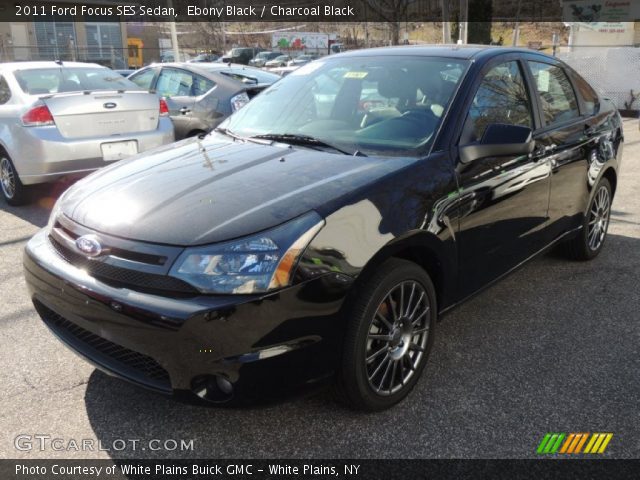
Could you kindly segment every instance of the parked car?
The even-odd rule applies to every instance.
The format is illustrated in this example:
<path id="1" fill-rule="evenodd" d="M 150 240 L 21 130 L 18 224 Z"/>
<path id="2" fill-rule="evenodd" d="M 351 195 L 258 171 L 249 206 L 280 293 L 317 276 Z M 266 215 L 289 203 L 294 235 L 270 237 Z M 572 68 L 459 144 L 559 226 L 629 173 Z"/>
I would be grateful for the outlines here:
<path id="1" fill-rule="evenodd" d="M 199 54 L 195 57 L 187 61 L 190 63 L 216 62 L 217 61 L 221 58 L 219 55 L 208 53 L 203 53 Z"/>
<path id="2" fill-rule="evenodd" d="M 170 51 L 165 51 L 161 53 L 161 57 L 160 59 L 161 63 L 172 63 L 177 61 L 182 62 L 187 62 L 191 60 L 191 55 L 185 52 L 179 52 L 179 56 L 178 60 L 175 59 L 175 55 L 173 51 L 169 50 Z"/>
<path id="3" fill-rule="evenodd" d="M 105 371 L 160 392 L 186 395 L 213 403 L 230 403 L 333 380 L 339 397 L 355 408 L 371 411 L 387 408 L 403 399 L 415 385 L 428 362 L 439 316 L 548 248 L 559 244 L 571 259 L 590 260 L 603 251 L 622 153 L 622 120 L 612 103 L 602 98 L 575 71 L 554 57 L 522 49 L 445 46 L 375 49 L 339 54 L 303 67 L 270 87 L 204 139 L 184 142 L 105 170 L 74 185 L 55 204 L 48 226 L 29 241 L 24 258 L 26 281 L 37 312 L 60 340 Z M 328 77 L 339 83 L 332 108 L 317 112 L 313 90 Z M 360 100 L 365 89 L 389 101 L 385 109 L 367 110 Z"/>
<path id="4" fill-rule="evenodd" d="M 12 205 L 18 205 L 28 201 L 28 186 L 57 180 L 62 177 L 83 175 L 120 159 L 174 141 L 173 125 L 168 117 L 167 105 L 112 70 L 96 64 L 45 61 L 8 63 L 0 64 L 0 187 L 5 200 Z"/>
<path id="5" fill-rule="evenodd" d="M 260 48 L 246 47 L 242 47 L 240 48 L 233 48 L 232 50 L 222 57 L 222 61 L 226 63 L 231 63 L 247 65 L 257 54 L 264 50 Z"/>
<path id="6" fill-rule="evenodd" d="M 306 64 L 314 60 L 318 59 L 318 55 L 314 54 L 305 54 L 301 55 L 297 56 L 299 57 L 294 58 L 287 63 L 287 66 L 301 66 Z"/>
<path id="7" fill-rule="evenodd" d="M 292 67 L 286 66 L 288 67 L 280 67 L 270 68 L 268 72 L 273 73 L 283 77 L 288 75 L 299 68 L 299 67 L 296 66 Z"/>
<path id="8" fill-rule="evenodd" d="M 279 52 L 264 51 L 257 54 L 254 58 L 250 60 L 248 64 L 255 67 L 264 67 L 266 62 L 270 60 L 274 59 L 281 55 Z"/>
<path id="9" fill-rule="evenodd" d="M 175 128 L 175 134 L 177 139 L 203 134 L 208 132 L 232 113 L 245 105 L 254 96 L 279 79 L 277 75 L 258 69 L 241 65 L 218 63 L 176 63 L 151 65 L 136 72 L 129 79 L 140 87 L 155 92 L 166 100 Z"/>
<path id="10" fill-rule="evenodd" d="M 284 67 L 287 66 L 288 62 L 292 60 L 292 58 L 288 55 L 279 55 L 279 56 L 273 59 L 266 62 L 265 65 L 266 68 L 280 67 Z"/>

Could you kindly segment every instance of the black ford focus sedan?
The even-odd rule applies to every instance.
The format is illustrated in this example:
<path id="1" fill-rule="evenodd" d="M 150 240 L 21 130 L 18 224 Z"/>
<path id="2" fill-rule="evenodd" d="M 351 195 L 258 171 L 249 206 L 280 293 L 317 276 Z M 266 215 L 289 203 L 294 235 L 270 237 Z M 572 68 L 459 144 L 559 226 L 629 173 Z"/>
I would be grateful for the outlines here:
<path id="1" fill-rule="evenodd" d="M 206 137 L 185 140 L 113 165 L 80 181 L 59 198 L 47 226 L 28 243 L 24 257 L 25 275 L 36 310 L 53 333 L 70 348 L 106 372 L 154 390 L 216 404 L 234 403 L 330 382 L 341 398 L 351 406 L 368 411 L 387 408 L 403 399 L 415 385 L 428 361 L 439 316 L 534 256 L 557 244 L 573 259 L 590 260 L 603 250 L 622 152 L 622 119 L 609 101 L 601 97 L 575 71 L 551 56 L 519 49 L 443 46 L 386 48 L 351 52 L 309 63 L 269 88 Z"/>

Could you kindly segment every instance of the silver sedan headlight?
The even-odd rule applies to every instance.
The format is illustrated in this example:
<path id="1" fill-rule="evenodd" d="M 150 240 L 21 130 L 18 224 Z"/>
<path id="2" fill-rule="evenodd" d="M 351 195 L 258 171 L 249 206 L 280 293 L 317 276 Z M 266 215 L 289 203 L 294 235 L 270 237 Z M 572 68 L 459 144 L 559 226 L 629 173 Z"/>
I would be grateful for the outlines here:
<path id="1" fill-rule="evenodd" d="M 240 294 L 263 293 L 290 285 L 298 261 L 307 246 L 324 225 L 324 221 L 316 212 L 311 212 L 270 230 L 237 240 L 208 246 L 188 248 L 179 256 L 169 274 L 194 286 L 201 292 L 211 294 Z"/>

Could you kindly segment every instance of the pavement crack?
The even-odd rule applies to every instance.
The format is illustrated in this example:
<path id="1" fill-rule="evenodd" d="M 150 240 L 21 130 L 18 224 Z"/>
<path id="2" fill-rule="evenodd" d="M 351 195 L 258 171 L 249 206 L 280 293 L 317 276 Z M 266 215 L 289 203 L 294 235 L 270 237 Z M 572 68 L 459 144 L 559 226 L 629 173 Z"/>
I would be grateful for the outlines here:
<path id="1" fill-rule="evenodd" d="M 37 388 L 29 379 L 25 374 L 21 374 L 21 376 L 25 384 L 32 390 L 36 390 Z"/>

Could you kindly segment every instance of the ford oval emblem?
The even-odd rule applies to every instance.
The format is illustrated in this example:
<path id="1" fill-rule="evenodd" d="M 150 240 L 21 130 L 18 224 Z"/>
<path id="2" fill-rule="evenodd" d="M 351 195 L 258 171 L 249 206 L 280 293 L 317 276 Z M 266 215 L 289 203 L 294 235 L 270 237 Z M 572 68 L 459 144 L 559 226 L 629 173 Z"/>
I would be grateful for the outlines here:
<path id="1" fill-rule="evenodd" d="M 117 105 L 116 103 L 112 102 L 108 102 L 103 104 L 103 107 L 107 109 L 112 109 L 116 107 Z"/>
<path id="2" fill-rule="evenodd" d="M 102 253 L 102 246 L 95 235 L 84 235 L 75 239 L 75 245 L 81 252 L 90 257 L 96 257 Z"/>

